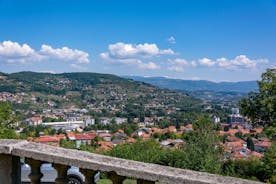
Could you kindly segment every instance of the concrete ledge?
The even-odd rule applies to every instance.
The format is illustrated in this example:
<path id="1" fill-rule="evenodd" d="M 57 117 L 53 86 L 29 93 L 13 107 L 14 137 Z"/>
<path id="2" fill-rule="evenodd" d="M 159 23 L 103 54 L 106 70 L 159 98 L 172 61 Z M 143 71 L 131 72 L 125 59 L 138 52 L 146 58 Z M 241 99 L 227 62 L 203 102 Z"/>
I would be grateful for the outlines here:
<path id="1" fill-rule="evenodd" d="M 220 183 L 239 184 L 260 183 L 253 181 L 230 177 L 226 177 L 212 174 L 170 167 L 128 160 L 106 156 L 91 153 L 83 151 L 67 149 L 40 144 L 23 141 L 0 140 L 0 153 L 9 153 L 16 156 L 31 158 L 38 160 L 66 165 L 79 167 L 80 168 L 96 170 L 109 172 L 110 171 L 115 171 L 118 175 L 153 181 L 158 181 L 162 183 L 166 183 L 179 184 L 183 183 L 200 184 L 216 184 Z"/>
<path id="2" fill-rule="evenodd" d="M 25 144 L 29 144 L 27 143 L 29 142 L 21 140 L 5 139 L 0 139 L 0 153 L 5 154 L 11 154 L 12 151 L 15 146 L 20 146 Z"/>

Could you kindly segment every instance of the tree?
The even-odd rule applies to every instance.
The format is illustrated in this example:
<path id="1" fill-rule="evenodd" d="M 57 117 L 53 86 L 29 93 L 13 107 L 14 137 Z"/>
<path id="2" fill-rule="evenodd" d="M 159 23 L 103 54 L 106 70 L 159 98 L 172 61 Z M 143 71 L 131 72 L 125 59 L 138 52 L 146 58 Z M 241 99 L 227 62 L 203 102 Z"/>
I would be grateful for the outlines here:
<path id="1" fill-rule="evenodd" d="M 258 81 L 258 84 L 259 88 L 258 92 L 250 92 L 247 98 L 242 99 L 239 103 L 241 110 L 242 113 L 250 118 L 254 124 L 252 125 L 265 124 L 272 126 L 276 119 L 276 68 L 271 68 L 273 69 L 267 69 L 267 71 L 266 72 L 262 74 L 261 81 Z"/>
<path id="2" fill-rule="evenodd" d="M 61 139 L 60 142 L 60 146 L 65 148 L 72 149 L 76 149 L 76 145 L 75 142 L 71 141 L 68 141 L 64 139 Z"/>
<path id="3" fill-rule="evenodd" d="M 253 141 L 249 136 L 247 139 L 247 148 L 251 150 L 252 151 L 256 150 L 254 149 L 254 145 Z"/>
<path id="4" fill-rule="evenodd" d="M 268 182 L 272 183 L 276 183 L 276 143 L 273 143 L 273 144 L 265 153 L 263 158 L 265 174 L 265 178 L 267 181 Z"/>
<path id="5" fill-rule="evenodd" d="M 243 137 L 243 136 L 242 132 L 239 131 L 235 133 L 235 136 L 242 139 Z"/>
<path id="6" fill-rule="evenodd" d="M 9 126 L 9 122 L 10 123 L 13 121 L 12 116 L 11 104 L 8 102 L 6 102 L 0 101 L 0 138 L 10 139 L 14 139 L 18 137 L 17 136 L 14 130 Z"/>
<path id="7" fill-rule="evenodd" d="M 193 125 L 194 131 L 191 132 L 187 140 L 187 144 L 184 146 L 183 150 L 185 153 L 185 161 L 184 163 L 186 168 L 189 169 L 213 173 L 220 173 L 221 169 L 222 163 L 221 161 L 223 157 L 222 153 L 222 149 L 219 143 L 219 137 L 213 130 L 213 125 L 207 117 L 200 117 L 200 119 L 194 122 Z"/>
<path id="8" fill-rule="evenodd" d="M 10 122 L 11 120 L 12 111 L 11 108 L 11 104 L 9 102 L 1 101 L 0 102 L 0 124 L 6 123 L 4 124 L 6 124 Z"/>

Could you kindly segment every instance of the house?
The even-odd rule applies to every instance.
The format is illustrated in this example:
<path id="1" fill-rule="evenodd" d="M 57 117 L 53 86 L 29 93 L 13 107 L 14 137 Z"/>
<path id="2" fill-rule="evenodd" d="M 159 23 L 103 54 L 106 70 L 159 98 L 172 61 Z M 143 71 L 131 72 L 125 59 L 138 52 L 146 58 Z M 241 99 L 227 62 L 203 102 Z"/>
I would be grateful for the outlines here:
<path id="1" fill-rule="evenodd" d="M 133 138 L 129 137 L 126 141 L 128 143 L 133 143 L 137 141 Z"/>
<path id="2" fill-rule="evenodd" d="M 191 124 L 189 124 L 185 126 L 185 131 L 188 132 L 193 131 L 193 125 Z"/>
<path id="3" fill-rule="evenodd" d="M 109 133 L 101 132 L 103 133 L 98 133 L 97 135 L 102 138 L 106 141 L 108 142 L 111 141 L 112 135 Z"/>
<path id="4" fill-rule="evenodd" d="M 83 120 L 85 128 L 87 126 L 94 125 L 95 123 L 95 119 L 91 118 L 86 118 Z"/>
<path id="5" fill-rule="evenodd" d="M 237 108 L 232 108 L 232 114 L 227 117 L 227 123 L 230 124 L 244 124 L 245 122 L 245 118 L 239 114 L 239 109 Z"/>
<path id="6" fill-rule="evenodd" d="M 258 152 L 263 152 L 268 149 L 268 148 L 272 146 L 272 142 L 267 138 L 259 138 L 257 142 L 254 143 L 254 150 Z"/>
<path id="7" fill-rule="evenodd" d="M 123 118 L 117 117 L 115 119 L 116 124 L 120 124 L 125 123 L 127 122 L 127 118 Z"/>
<path id="8" fill-rule="evenodd" d="M 177 132 L 177 130 L 175 126 L 169 126 L 168 128 L 168 132 Z"/>
<path id="9" fill-rule="evenodd" d="M 27 121 L 28 125 L 33 126 L 42 124 L 42 116 L 36 116 L 29 118 Z"/>
<path id="10" fill-rule="evenodd" d="M 76 147 L 79 148 L 81 144 L 82 145 L 91 145 L 91 140 L 95 138 L 96 137 L 96 133 L 95 135 L 91 134 L 75 134 Z"/>
<path id="11" fill-rule="evenodd" d="M 112 143 L 115 147 L 116 146 L 120 144 L 123 144 L 127 141 L 120 139 L 114 139 L 113 141 L 112 139 Z"/>
<path id="12" fill-rule="evenodd" d="M 37 138 L 35 138 L 31 140 L 32 142 L 41 143 L 54 146 L 59 146 L 60 141 L 61 139 L 65 139 L 65 135 L 63 134 L 59 134 L 61 135 L 47 136 L 49 135 L 43 136 L 41 136 Z"/>
<path id="13" fill-rule="evenodd" d="M 126 136 L 128 135 L 124 133 L 124 130 L 119 130 L 115 133 L 114 133 L 113 137 L 114 135 L 114 137 L 120 139 L 128 137 Z"/>
<path id="14" fill-rule="evenodd" d="M 220 117 L 214 116 L 211 117 L 211 122 L 215 124 L 218 124 L 220 121 Z"/>
<path id="15" fill-rule="evenodd" d="M 71 131 L 67 131 L 69 132 L 66 132 L 67 139 L 70 141 L 75 141 L 76 140 L 75 133 Z"/>
<path id="16" fill-rule="evenodd" d="M 98 143 L 99 147 L 96 149 L 99 151 L 105 151 L 109 150 L 113 148 L 113 143 L 109 141 L 107 142 L 103 141 L 99 141 Z"/>
<path id="17" fill-rule="evenodd" d="M 101 124 L 102 124 L 106 125 L 111 123 L 112 119 L 110 118 L 104 117 L 103 117 L 99 118 L 100 125 Z"/>

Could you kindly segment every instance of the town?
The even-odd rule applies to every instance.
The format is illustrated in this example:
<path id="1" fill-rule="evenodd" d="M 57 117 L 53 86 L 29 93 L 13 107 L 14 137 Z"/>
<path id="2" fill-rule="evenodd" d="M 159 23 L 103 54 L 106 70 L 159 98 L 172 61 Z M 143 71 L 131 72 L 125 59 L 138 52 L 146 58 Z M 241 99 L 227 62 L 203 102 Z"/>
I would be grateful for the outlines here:
<path id="1" fill-rule="evenodd" d="M 178 109 L 172 108 L 166 112 L 166 116 L 156 116 L 144 117 L 142 122 L 140 118 L 134 118 L 129 122 L 129 119 L 125 117 L 97 117 L 97 120 L 92 116 L 87 114 L 89 110 L 85 109 L 71 108 L 73 109 L 43 109 L 41 115 L 34 112 L 24 112 L 29 113 L 33 116 L 24 120 L 22 124 L 29 126 L 41 127 L 41 131 L 34 133 L 29 132 L 28 135 L 36 135 L 34 136 L 26 137 L 29 141 L 47 144 L 57 146 L 61 146 L 62 141 L 68 141 L 74 143 L 76 149 L 80 149 L 81 145 L 94 147 L 96 151 L 105 151 L 111 149 L 119 144 L 130 144 L 134 142 L 138 139 L 148 140 L 152 138 L 159 142 L 163 148 L 177 148 L 185 144 L 184 136 L 193 130 L 192 122 L 176 126 L 168 124 L 164 128 L 159 126 L 161 121 L 171 121 L 171 114 L 175 113 Z M 232 114 L 229 114 L 225 122 L 221 122 L 219 117 L 211 114 L 210 121 L 216 126 L 216 130 L 221 137 L 221 142 L 224 146 L 225 154 L 225 158 L 236 159 L 247 159 L 253 157 L 261 158 L 263 154 L 272 144 L 271 140 L 263 136 L 263 127 L 253 127 L 249 124 L 247 119 L 240 115 L 238 108 L 232 108 Z M 0 95 L 0 100 L 21 103 L 24 99 L 25 93 L 15 94 L 3 92 Z M 27 128 L 21 128 L 17 131 L 18 135 L 26 132 Z M 51 101 L 47 101 L 48 107 L 54 107 L 55 103 Z M 129 123 L 135 125 L 131 129 L 127 129 Z M 107 129 L 98 129 L 113 126 L 117 128 Z M 205 109 L 210 109 L 212 106 L 204 106 Z M 146 104 L 145 107 L 155 106 Z M 34 95 L 31 100 L 36 101 Z M 100 108 L 93 108 L 93 110 L 100 110 Z M 18 121 L 16 126 L 19 126 Z"/>

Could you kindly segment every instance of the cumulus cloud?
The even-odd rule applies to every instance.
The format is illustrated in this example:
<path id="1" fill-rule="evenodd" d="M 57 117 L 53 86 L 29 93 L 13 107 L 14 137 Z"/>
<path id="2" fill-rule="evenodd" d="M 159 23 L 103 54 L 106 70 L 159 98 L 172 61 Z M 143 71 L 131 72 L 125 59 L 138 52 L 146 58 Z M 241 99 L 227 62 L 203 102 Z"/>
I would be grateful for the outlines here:
<path id="1" fill-rule="evenodd" d="M 215 65 L 215 62 L 205 57 L 206 58 L 199 59 L 199 63 L 200 65 L 211 66 Z"/>
<path id="2" fill-rule="evenodd" d="M 41 47 L 41 50 L 38 52 L 42 55 L 49 58 L 49 59 L 53 59 L 67 61 L 75 61 L 79 63 L 88 63 L 91 61 L 87 58 L 89 58 L 89 54 L 83 51 L 75 49 L 74 50 L 67 47 L 64 47 L 55 49 L 48 45 L 43 44 Z"/>
<path id="3" fill-rule="evenodd" d="M 35 61 L 44 61 L 51 60 L 66 61 L 70 61 L 80 63 L 88 63 L 90 62 L 89 58 L 89 54 L 83 51 L 75 49 L 67 48 L 69 47 L 56 48 L 56 49 L 48 45 L 43 44 L 40 49 L 41 50 L 37 51 L 33 49 L 27 44 L 20 45 L 19 43 L 10 41 L 3 41 L 0 45 L 0 62 L 17 63 L 23 63 Z"/>
<path id="4" fill-rule="evenodd" d="M 108 47 L 108 52 L 100 53 L 100 57 L 106 61 L 127 65 L 135 66 L 142 69 L 148 69 L 153 70 L 160 69 L 160 66 L 151 61 L 149 62 L 145 62 L 142 60 L 156 57 L 162 55 L 174 55 L 175 53 L 173 50 L 169 49 L 159 49 L 157 45 L 155 44 L 147 44 L 149 43 L 140 44 L 134 45 L 136 44 L 128 44 L 120 42 L 114 44 L 110 44 Z"/>
<path id="5" fill-rule="evenodd" d="M 110 58 L 109 55 L 105 54 L 106 53 L 101 53 L 100 56 L 101 57 L 106 61 L 107 61 L 111 63 L 126 65 L 131 66 L 137 67 L 141 69 L 145 69 L 154 70 L 160 69 L 160 66 L 159 66 L 153 62 L 144 62 L 139 59 L 132 58 L 128 59 L 118 59 Z"/>
<path id="6" fill-rule="evenodd" d="M 175 44 L 176 42 L 175 38 L 172 36 L 168 38 L 167 41 L 172 44 Z"/>
<path id="7" fill-rule="evenodd" d="M 31 61 L 40 60 L 42 59 L 39 54 L 37 54 L 35 50 L 30 47 L 29 45 L 25 44 L 21 45 L 16 42 L 8 41 L 2 41 L 4 42 L 0 43 L 0 62 L 6 62 L 11 63 L 18 62 L 23 63 Z"/>
<path id="8" fill-rule="evenodd" d="M 237 56 L 233 59 L 228 59 L 223 57 L 215 60 L 212 60 L 207 58 L 203 58 L 199 60 L 199 64 L 202 65 L 204 65 L 210 67 L 216 67 L 220 68 L 233 70 L 240 69 L 256 69 L 257 66 L 263 64 L 265 64 L 269 62 L 267 59 L 251 59 L 249 58 L 245 55 L 240 55 L 238 56 Z"/>
<path id="9" fill-rule="evenodd" d="M 179 72 L 184 71 L 185 67 L 192 66 L 194 67 L 197 66 L 197 65 L 195 61 L 189 62 L 187 60 L 179 58 L 177 58 L 173 60 L 169 59 L 168 61 L 169 65 L 168 70 L 175 71 L 175 72 Z"/>
<path id="10" fill-rule="evenodd" d="M 116 59 L 121 59 L 140 58 L 150 58 L 154 56 L 163 55 L 173 55 L 175 54 L 173 50 L 169 49 L 162 50 L 158 48 L 156 44 L 149 44 L 147 43 L 135 45 L 131 44 L 127 44 L 120 42 L 119 42 L 115 44 L 110 44 L 108 47 L 108 52 L 104 53 L 101 53 L 101 55 L 108 55 L 108 57 Z"/>
<path id="11" fill-rule="evenodd" d="M 167 69 L 172 71 L 179 72 L 184 71 L 185 68 L 189 67 L 193 67 L 200 66 L 218 68 L 226 70 L 251 70 L 253 71 L 259 68 L 268 67 L 269 60 L 267 59 L 251 59 L 249 58 L 245 55 L 239 55 L 232 59 L 228 59 L 224 57 L 223 57 L 213 60 L 205 57 L 200 59 L 197 61 L 188 61 L 184 59 L 179 58 L 173 59 L 169 59 L 168 61 L 168 65 Z"/>

